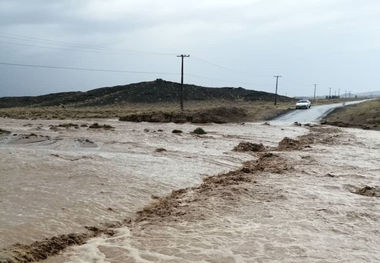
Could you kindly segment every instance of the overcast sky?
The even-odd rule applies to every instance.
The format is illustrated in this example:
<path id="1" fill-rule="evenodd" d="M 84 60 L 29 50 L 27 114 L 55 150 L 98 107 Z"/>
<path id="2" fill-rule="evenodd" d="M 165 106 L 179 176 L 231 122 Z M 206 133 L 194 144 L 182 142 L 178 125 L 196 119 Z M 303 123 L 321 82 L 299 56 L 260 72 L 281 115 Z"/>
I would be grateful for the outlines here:
<path id="1" fill-rule="evenodd" d="M 318 83 L 318 95 L 327 94 L 330 86 L 333 92 L 343 91 L 359 92 L 380 90 L 380 0 L 194 0 L 190 1 L 178 0 L 80 0 L 0 0 L 0 96 L 37 95 L 56 92 L 79 90 L 83 91 L 100 87 L 118 85 L 161 78 L 180 82 L 180 61 L 176 54 L 190 54 L 191 58 L 185 59 L 185 83 L 216 87 L 229 86 L 273 92 L 275 83 L 274 75 L 281 75 L 279 92 L 287 96 L 313 95 L 313 83 Z M 13 66 L 1 64 L 6 63 L 89 69 L 111 70 L 110 72 Z"/>

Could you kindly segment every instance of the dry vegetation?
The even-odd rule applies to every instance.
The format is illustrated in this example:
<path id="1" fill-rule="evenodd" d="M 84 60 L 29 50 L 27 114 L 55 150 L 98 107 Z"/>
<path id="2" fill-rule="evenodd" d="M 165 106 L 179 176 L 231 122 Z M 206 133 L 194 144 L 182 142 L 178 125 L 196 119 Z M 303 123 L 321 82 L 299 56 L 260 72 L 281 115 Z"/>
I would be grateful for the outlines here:
<path id="1" fill-rule="evenodd" d="M 179 105 L 176 103 L 130 103 L 132 104 L 97 107 L 24 107 L 6 108 L 0 109 L 0 117 L 20 119 L 71 119 L 94 118 L 118 118 L 135 114 L 148 114 L 153 112 L 157 112 L 173 114 L 179 114 Z M 213 100 L 211 101 L 191 101 L 185 102 L 185 113 L 190 113 L 197 111 L 211 110 L 220 107 L 230 108 L 235 107 L 243 109 L 247 114 L 246 118 L 233 121 L 259 121 L 273 118 L 295 107 L 293 102 L 282 102 L 274 107 L 273 102 L 263 101 L 255 101 L 251 102 L 243 101 L 233 101 Z"/>
<path id="2" fill-rule="evenodd" d="M 340 103 L 352 101 L 356 101 L 359 99 L 357 98 L 339 98 L 335 99 L 322 99 L 310 100 L 312 103 L 312 105 L 322 105 L 327 104 Z"/>
<path id="3" fill-rule="evenodd" d="M 349 106 L 342 108 L 337 109 L 330 114 L 326 117 L 323 123 L 343 127 L 355 127 L 359 128 L 368 129 L 380 130 L 380 99 L 377 99 L 355 105 Z"/>

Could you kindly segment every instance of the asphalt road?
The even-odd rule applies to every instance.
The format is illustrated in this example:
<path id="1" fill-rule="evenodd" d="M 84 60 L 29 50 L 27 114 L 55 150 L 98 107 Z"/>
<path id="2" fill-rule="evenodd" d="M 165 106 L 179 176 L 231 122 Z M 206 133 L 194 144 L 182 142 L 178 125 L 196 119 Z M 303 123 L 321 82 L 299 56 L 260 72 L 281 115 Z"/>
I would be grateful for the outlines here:
<path id="1" fill-rule="evenodd" d="M 274 123 L 272 122 L 283 123 L 291 123 L 296 122 L 303 123 L 318 122 L 329 113 L 336 108 L 343 107 L 343 103 L 334 103 L 336 104 L 332 104 L 313 106 L 309 109 L 300 109 L 292 111 L 286 114 L 282 115 L 275 119 L 270 122 Z M 367 100 L 362 100 L 360 101 L 345 102 L 345 106 L 360 103 L 365 101 Z"/>

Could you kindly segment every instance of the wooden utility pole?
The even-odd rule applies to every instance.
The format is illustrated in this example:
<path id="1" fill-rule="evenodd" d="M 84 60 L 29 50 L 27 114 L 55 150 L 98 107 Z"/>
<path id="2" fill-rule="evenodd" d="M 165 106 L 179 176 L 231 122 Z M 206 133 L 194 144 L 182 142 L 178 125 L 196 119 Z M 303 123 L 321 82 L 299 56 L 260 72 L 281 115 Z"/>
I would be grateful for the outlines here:
<path id="1" fill-rule="evenodd" d="M 319 84 L 314 84 L 314 101 L 316 101 L 316 93 L 317 85 Z"/>
<path id="2" fill-rule="evenodd" d="M 278 86 L 278 81 L 280 77 L 283 77 L 279 75 L 275 75 L 274 77 L 276 78 L 276 85 L 275 94 L 275 98 L 274 105 L 277 105 L 277 100 Z"/>
<path id="3" fill-rule="evenodd" d="M 180 108 L 182 112 L 184 111 L 183 98 L 183 88 L 184 72 L 184 58 L 186 57 L 190 57 L 190 55 L 185 55 L 181 54 L 181 55 L 176 56 L 181 58 L 181 78 L 180 95 Z"/>

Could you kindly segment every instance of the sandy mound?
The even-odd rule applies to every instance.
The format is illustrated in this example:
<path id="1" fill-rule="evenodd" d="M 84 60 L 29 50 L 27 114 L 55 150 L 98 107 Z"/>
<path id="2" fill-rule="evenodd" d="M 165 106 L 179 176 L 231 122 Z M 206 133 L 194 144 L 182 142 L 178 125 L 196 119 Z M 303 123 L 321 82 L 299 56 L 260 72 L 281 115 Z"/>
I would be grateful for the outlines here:
<path id="1" fill-rule="evenodd" d="M 303 149 L 305 145 L 300 141 L 298 140 L 293 139 L 286 137 L 282 140 L 281 140 L 277 148 L 277 150 L 284 151 L 294 150 L 298 150 Z"/>
<path id="2" fill-rule="evenodd" d="M 341 136 L 341 130 L 336 128 L 315 126 L 309 128 L 311 133 L 298 137 L 298 139 L 293 139 L 286 137 L 280 142 L 276 150 L 281 151 L 301 150 L 305 148 L 309 148 L 311 144 L 321 143 L 322 144 L 328 144 L 332 145 L 337 143 L 337 139 Z"/>
<path id="3" fill-rule="evenodd" d="M 203 135 L 208 133 L 203 129 L 199 127 L 195 129 L 194 130 L 192 133 L 192 134 Z"/>
<path id="4" fill-rule="evenodd" d="M 80 138 L 82 139 L 77 139 L 76 141 L 80 147 L 89 148 L 94 148 L 99 146 L 94 142 L 88 139 Z"/>
<path id="5" fill-rule="evenodd" d="M 184 132 L 181 130 L 175 129 L 171 131 L 173 132 L 171 133 L 177 134 L 181 134 Z"/>
<path id="6" fill-rule="evenodd" d="M 260 144 L 253 143 L 247 142 L 242 142 L 240 143 L 236 147 L 235 146 L 233 150 L 239 152 L 261 152 L 265 150 L 265 149 L 264 145 L 260 143 Z"/>
<path id="7" fill-rule="evenodd" d="M 265 153 L 260 156 L 260 158 L 254 163 L 254 167 L 253 169 L 258 171 L 275 173 L 280 174 L 285 173 L 285 172 L 293 169 L 293 167 L 289 164 L 288 164 L 287 160 L 283 158 L 278 155 L 271 153 Z"/>
<path id="8" fill-rule="evenodd" d="M 378 187 L 374 187 L 366 186 L 362 188 L 361 188 L 354 192 L 357 194 L 370 197 L 380 197 L 380 188 Z"/>
<path id="9" fill-rule="evenodd" d="M 158 153 L 162 152 L 166 152 L 167 150 L 164 148 L 158 148 L 154 151 Z"/>

